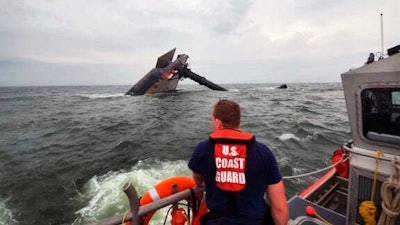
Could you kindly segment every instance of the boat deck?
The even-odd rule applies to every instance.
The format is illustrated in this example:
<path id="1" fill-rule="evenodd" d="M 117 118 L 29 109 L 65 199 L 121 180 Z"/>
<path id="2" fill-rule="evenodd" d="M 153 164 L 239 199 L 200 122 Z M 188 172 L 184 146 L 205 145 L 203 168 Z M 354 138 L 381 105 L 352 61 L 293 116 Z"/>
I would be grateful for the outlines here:
<path id="1" fill-rule="evenodd" d="M 333 177 L 325 182 L 322 187 L 321 187 L 316 191 L 304 199 L 306 199 L 321 206 L 344 215 L 346 214 L 347 206 L 346 208 L 347 203 L 348 191 L 348 179 L 337 176 L 333 176 Z"/>
<path id="2" fill-rule="evenodd" d="M 301 198 L 297 196 L 293 196 L 288 202 L 290 223 L 288 224 L 295 225 L 307 225 L 322 224 L 326 224 L 321 221 L 308 216 L 307 215 L 305 209 L 308 205 L 314 207 L 315 211 L 320 215 L 326 220 L 332 224 L 339 225 L 346 225 L 346 217 L 334 211 L 320 206 L 310 201 Z"/>

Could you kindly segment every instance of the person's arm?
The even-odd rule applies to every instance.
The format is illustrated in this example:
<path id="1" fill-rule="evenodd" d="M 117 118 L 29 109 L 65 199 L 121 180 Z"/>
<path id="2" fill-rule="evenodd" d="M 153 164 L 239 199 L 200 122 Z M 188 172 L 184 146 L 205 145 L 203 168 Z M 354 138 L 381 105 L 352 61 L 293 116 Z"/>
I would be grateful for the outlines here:
<path id="1" fill-rule="evenodd" d="M 271 208 L 271 214 L 275 225 L 286 225 L 288 222 L 289 215 L 286 196 L 285 193 L 284 184 L 282 180 L 275 184 L 269 185 L 268 184 L 267 192 L 269 197 L 269 201 Z"/>
<path id="2" fill-rule="evenodd" d="M 193 178 L 195 182 L 198 187 L 203 187 L 204 185 L 203 179 L 201 175 L 201 174 L 193 172 L 192 175 Z"/>

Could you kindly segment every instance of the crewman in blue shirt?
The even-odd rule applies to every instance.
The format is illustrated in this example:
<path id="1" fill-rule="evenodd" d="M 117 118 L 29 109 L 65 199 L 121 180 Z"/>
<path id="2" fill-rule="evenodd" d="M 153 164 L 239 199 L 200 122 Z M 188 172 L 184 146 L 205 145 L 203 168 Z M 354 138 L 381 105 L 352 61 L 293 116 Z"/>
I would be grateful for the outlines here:
<path id="1" fill-rule="evenodd" d="M 288 221 L 288 209 L 284 186 L 281 174 L 274 155 L 266 145 L 257 141 L 251 133 L 240 131 L 239 127 L 241 114 L 240 107 L 237 103 L 230 100 L 223 99 L 218 101 L 213 107 L 212 120 L 213 131 L 207 140 L 200 142 L 197 146 L 187 166 L 193 171 L 193 178 L 198 186 L 205 186 L 206 192 L 206 201 L 209 212 L 206 216 L 206 225 L 262 225 L 267 224 L 286 225 Z M 268 205 L 263 197 L 267 195 Z"/>

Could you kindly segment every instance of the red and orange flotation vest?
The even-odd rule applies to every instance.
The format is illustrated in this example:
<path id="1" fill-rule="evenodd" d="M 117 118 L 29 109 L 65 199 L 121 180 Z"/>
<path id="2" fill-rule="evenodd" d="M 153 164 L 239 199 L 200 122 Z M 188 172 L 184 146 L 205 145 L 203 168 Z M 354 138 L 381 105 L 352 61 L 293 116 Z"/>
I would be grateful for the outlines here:
<path id="1" fill-rule="evenodd" d="M 246 181 L 245 172 L 246 166 L 247 150 L 248 144 L 254 142 L 255 138 L 251 133 L 243 132 L 237 130 L 227 129 L 223 129 L 215 132 L 210 135 L 210 139 L 214 144 L 214 156 L 216 167 L 216 175 L 215 180 L 217 187 L 223 190 L 232 191 L 236 192 L 242 190 L 246 185 Z"/>

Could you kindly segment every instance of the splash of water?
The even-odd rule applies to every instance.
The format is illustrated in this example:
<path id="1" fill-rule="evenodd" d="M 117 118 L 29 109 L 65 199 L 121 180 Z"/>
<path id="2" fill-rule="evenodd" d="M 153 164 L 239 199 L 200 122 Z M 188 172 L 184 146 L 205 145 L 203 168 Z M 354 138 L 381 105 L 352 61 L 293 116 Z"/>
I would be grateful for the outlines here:
<path id="1" fill-rule="evenodd" d="M 0 225 L 10 225 L 17 224 L 17 221 L 13 219 L 12 211 L 7 208 L 6 203 L 8 201 L 1 199 L 0 200 Z"/>
<path id="2" fill-rule="evenodd" d="M 88 181 L 84 186 L 83 190 L 77 198 L 85 199 L 89 199 L 86 206 L 77 211 L 78 218 L 72 223 L 75 225 L 98 221 L 115 215 L 124 213 L 125 211 L 129 210 L 129 203 L 125 194 L 122 190 L 124 185 L 128 182 L 132 183 L 136 189 L 139 195 L 143 195 L 148 190 L 164 179 L 179 175 L 190 176 L 190 171 L 188 170 L 186 161 L 163 162 L 157 161 L 141 161 L 129 171 L 110 172 L 101 176 L 95 176 Z M 152 223 L 159 224 L 164 221 L 167 208 L 155 214 L 152 220 Z"/>

